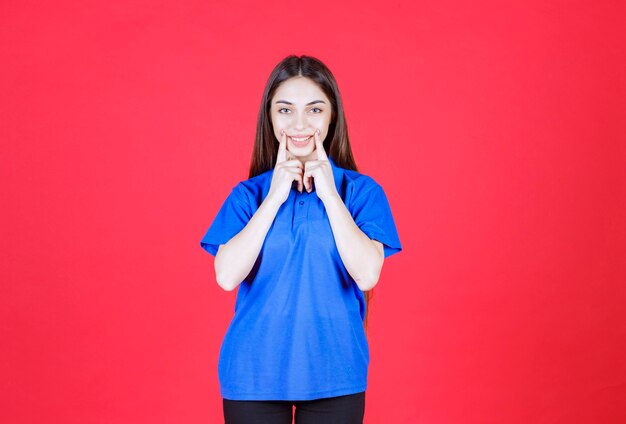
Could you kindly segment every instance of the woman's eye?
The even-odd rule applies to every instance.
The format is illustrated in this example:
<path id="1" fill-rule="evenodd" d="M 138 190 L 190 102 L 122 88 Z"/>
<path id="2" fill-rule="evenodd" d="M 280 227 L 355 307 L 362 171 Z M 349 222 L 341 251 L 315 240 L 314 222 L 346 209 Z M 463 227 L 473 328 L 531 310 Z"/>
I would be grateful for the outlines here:
<path id="1" fill-rule="evenodd" d="M 286 108 L 280 108 L 279 110 L 278 108 L 278 113 L 289 113 L 290 111 L 290 109 Z M 319 108 L 315 107 L 310 110 L 314 112 L 315 113 L 320 113 L 323 111 Z M 286 112 L 283 112 L 284 111 Z"/>

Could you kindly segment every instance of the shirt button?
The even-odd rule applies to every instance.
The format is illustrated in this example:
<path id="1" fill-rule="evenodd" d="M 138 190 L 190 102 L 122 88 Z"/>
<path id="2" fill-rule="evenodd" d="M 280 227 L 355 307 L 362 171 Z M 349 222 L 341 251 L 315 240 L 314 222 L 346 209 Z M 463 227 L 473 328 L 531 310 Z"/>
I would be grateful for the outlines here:
<path id="1" fill-rule="evenodd" d="M 304 201 L 300 200 L 302 201 L 299 201 L 299 204 L 302 205 L 304 204 Z"/>

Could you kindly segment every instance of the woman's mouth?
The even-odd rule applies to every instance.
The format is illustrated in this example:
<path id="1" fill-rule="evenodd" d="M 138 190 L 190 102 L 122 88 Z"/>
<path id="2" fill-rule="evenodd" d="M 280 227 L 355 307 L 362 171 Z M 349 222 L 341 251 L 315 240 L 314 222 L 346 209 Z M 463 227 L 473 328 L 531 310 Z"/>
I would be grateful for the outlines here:
<path id="1" fill-rule="evenodd" d="M 293 145 L 298 146 L 296 147 L 301 147 L 306 145 L 312 137 L 313 136 L 305 136 L 295 137 L 291 136 L 289 137 L 291 140 Z"/>

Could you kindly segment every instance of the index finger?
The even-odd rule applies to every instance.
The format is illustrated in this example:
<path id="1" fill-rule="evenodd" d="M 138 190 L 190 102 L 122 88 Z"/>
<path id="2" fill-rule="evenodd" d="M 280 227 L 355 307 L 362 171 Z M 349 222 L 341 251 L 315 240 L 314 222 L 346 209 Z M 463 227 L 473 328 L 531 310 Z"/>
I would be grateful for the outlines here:
<path id="1" fill-rule="evenodd" d="M 324 149 L 323 144 L 321 138 L 320 131 L 319 129 L 315 131 L 315 139 L 317 155 L 317 159 L 320 160 L 327 160 L 328 158 Z"/>
<path id="2" fill-rule="evenodd" d="M 281 130 L 281 138 L 279 142 L 279 146 L 277 156 L 276 163 L 280 163 L 285 161 L 286 159 L 286 144 L 287 146 L 286 134 L 284 130 Z"/>

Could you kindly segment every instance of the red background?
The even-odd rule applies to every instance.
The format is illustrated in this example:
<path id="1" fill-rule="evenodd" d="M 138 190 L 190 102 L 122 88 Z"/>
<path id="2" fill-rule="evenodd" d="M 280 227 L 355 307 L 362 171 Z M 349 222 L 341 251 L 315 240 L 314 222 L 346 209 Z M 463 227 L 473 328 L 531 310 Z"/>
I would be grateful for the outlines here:
<path id="1" fill-rule="evenodd" d="M 623 1 L 490 1 L 312 2 L 178 1 L 4 1 L 0 7 L 0 110 L 2 225 L 0 316 L 0 420 L 4 423 L 216 423 L 222 420 L 217 374 L 217 354 L 234 306 L 235 292 L 223 292 L 215 282 L 213 260 L 198 244 L 232 186 L 247 177 L 259 103 L 269 71 L 287 54 L 310 54 L 323 60 L 335 74 L 344 100 L 353 148 L 360 170 L 381 182 L 389 198 L 404 250 L 386 261 L 372 304 L 370 326 L 371 361 L 365 423 L 626 423 L 626 52 L 626 8 Z"/>

